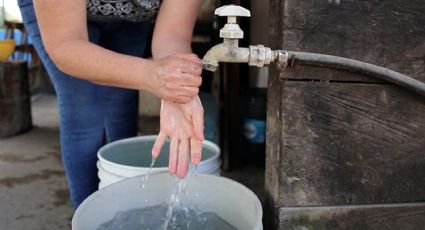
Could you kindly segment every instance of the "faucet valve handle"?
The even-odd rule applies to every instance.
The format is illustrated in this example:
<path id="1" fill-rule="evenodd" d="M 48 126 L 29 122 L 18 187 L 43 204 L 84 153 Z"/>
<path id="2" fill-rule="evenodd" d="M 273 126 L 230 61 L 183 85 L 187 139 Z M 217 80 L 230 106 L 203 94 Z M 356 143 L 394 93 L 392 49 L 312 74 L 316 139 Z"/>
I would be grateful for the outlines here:
<path id="1" fill-rule="evenodd" d="M 238 16 L 241 17 L 251 17 L 251 15 L 250 11 L 240 6 L 239 6 L 231 4 L 230 5 L 226 5 L 218 8 L 215 10 L 215 15 L 222 16 L 227 16 L 228 18 L 228 23 L 235 24 L 236 24 L 236 19 Z"/>
<path id="2" fill-rule="evenodd" d="M 251 15 L 250 11 L 240 6 L 234 5 L 230 4 L 232 5 L 227 5 L 220 7 L 215 10 L 215 15 L 222 16 L 227 16 L 227 23 L 220 31 L 220 37 L 222 38 L 239 39 L 243 38 L 243 31 L 242 31 L 237 23 L 237 17 L 250 17 Z"/>

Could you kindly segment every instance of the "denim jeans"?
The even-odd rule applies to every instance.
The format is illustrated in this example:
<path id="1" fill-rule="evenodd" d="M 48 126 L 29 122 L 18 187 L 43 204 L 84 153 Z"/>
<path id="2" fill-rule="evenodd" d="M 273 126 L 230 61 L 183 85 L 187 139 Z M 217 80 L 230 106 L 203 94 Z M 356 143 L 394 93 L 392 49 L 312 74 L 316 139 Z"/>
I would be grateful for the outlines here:
<path id="1" fill-rule="evenodd" d="M 138 91 L 99 85 L 67 75 L 57 68 L 47 54 L 42 41 L 34 11 L 32 0 L 19 0 L 19 5 L 27 32 L 53 83 L 57 96 L 60 115 L 60 132 L 61 152 L 73 205 L 76 209 L 83 200 L 97 189 L 99 182 L 96 165 L 98 149 L 105 143 L 105 136 L 109 142 L 137 135 Z M 88 22 L 88 32 L 90 42 L 97 44 L 107 49 L 120 53 L 136 56 L 143 56 L 145 49 L 146 41 L 150 31 L 150 23 L 146 22 L 142 23 L 122 22 L 106 23 Z"/>

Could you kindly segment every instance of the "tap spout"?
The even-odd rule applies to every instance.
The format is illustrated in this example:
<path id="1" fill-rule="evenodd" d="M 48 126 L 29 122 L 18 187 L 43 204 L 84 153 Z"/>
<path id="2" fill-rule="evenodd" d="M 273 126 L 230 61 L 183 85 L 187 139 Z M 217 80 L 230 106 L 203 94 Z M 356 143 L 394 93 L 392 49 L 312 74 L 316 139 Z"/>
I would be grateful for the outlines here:
<path id="1" fill-rule="evenodd" d="M 218 69 L 219 62 L 240 63 L 248 63 L 250 59 L 250 52 L 249 48 L 242 48 L 238 47 L 238 39 L 224 39 L 223 43 L 216 45 L 209 50 L 205 55 L 202 60 L 203 68 L 210 71 L 214 72 Z"/>

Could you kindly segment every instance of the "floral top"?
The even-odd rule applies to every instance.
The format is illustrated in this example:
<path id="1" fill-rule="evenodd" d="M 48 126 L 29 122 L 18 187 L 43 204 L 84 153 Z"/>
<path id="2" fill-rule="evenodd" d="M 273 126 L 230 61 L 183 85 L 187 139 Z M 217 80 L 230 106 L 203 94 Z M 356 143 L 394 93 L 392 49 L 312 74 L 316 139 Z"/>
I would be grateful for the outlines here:
<path id="1" fill-rule="evenodd" d="M 136 22 L 145 21 L 152 19 L 158 12 L 161 0 L 87 0 L 87 14 L 88 20 L 99 21 L 117 21 L 124 20 Z"/>

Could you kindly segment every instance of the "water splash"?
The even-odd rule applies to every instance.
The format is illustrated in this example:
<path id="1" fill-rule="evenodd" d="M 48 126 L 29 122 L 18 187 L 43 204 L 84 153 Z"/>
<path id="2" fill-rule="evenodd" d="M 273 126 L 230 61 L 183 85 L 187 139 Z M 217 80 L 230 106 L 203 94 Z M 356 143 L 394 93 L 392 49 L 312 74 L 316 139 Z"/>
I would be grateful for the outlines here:
<path id="1" fill-rule="evenodd" d="M 171 222 L 175 222 L 176 215 L 173 220 L 173 211 L 179 206 L 182 194 L 183 186 L 183 179 L 180 179 L 179 184 L 178 182 L 177 186 L 172 194 L 169 199 L 167 212 L 166 213 L 166 218 L 162 229 L 165 230 L 167 230 Z"/>

